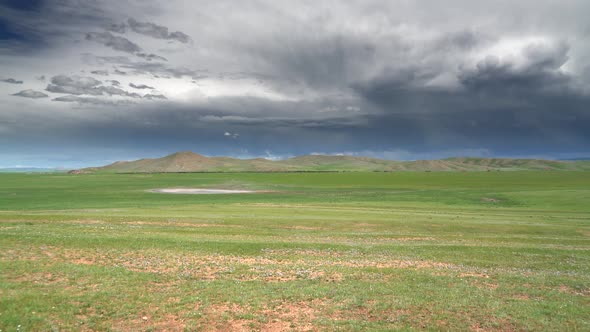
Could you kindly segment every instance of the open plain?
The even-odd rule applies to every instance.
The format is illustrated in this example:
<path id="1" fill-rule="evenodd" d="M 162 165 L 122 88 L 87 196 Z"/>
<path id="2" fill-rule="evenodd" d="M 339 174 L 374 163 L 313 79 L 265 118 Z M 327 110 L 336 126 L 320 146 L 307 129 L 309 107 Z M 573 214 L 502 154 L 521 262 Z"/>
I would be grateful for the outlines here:
<path id="1" fill-rule="evenodd" d="M 178 174 L 0 174 L 0 331 L 143 331 L 222 330 L 226 331 L 391 330 L 443 330 L 490 331 L 537 330 L 590 331 L 590 172 L 529 171 L 521 172 L 278 173 Z M 258 193 L 213 195 L 168 195 L 148 191 L 154 188 L 193 188 L 262 191 Z"/>

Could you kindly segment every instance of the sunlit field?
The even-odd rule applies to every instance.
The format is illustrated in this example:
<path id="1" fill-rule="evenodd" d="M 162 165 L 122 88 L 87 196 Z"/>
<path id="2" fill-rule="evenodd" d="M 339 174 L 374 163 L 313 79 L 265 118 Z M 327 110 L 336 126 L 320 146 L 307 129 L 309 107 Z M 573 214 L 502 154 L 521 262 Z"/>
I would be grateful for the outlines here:
<path id="1" fill-rule="evenodd" d="M 69 175 L 65 174 L 0 174 L 0 331 L 162 331 L 177 330 L 222 331 L 413 330 L 543 330 L 590 331 L 590 172 L 558 172 L 455 172 L 341 173 L 125 174 Z M 252 190 L 258 193 L 206 195 L 165 194 L 148 191 L 161 188 L 195 188 Z"/>

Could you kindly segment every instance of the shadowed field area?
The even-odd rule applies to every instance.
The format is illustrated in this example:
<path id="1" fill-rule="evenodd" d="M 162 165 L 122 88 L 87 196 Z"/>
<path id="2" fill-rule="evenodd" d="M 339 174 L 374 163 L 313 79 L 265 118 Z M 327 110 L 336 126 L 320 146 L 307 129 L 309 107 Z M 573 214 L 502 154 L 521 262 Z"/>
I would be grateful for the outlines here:
<path id="1" fill-rule="evenodd" d="M 589 331 L 590 325 L 590 172 L 529 172 L 426 173 L 422 172 L 388 173 L 220 174 L 0 174 L 0 327 L 1 331 L 76 330 L 151 331 L 176 330 L 272 331 L 425 329 L 486 331 L 535 330 Z M 262 191 L 258 193 L 214 195 L 167 195 L 148 191 L 154 188 L 205 188 Z"/>

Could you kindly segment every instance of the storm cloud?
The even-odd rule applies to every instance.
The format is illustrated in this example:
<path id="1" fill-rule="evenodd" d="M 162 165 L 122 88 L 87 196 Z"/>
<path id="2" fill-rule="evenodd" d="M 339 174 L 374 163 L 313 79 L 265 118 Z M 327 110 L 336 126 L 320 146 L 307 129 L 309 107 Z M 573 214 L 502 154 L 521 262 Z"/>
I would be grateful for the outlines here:
<path id="1" fill-rule="evenodd" d="M 29 139 L 21 134 L 35 129 L 40 142 L 60 142 L 73 151 L 99 151 L 97 142 L 139 157 L 158 155 L 186 149 L 211 155 L 258 156 L 287 156 L 317 152 L 408 159 L 468 155 L 532 157 L 589 157 L 590 135 L 590 40 L 586 15 L 590 10 L 590 2 L 580 0 L 552 1 L 396 1 L 375 0 L 338 2 L 246 1 L 122 1 L 86 2 L 59 0 L 53 7 L 42 1 L 31 9 L 17 10 L 0 4 L 0 18 L 6 22 L 0 65 L 3 75 L 24 80 L 21 93 L 13 84 L 2 84 L 0 123 L 16 124 L 0 133 L 15 149 Z M 52 98 L 26 97 L 44 89 Z M 34 79 L 41 74 L 51 78 L 48 83 Z"/>

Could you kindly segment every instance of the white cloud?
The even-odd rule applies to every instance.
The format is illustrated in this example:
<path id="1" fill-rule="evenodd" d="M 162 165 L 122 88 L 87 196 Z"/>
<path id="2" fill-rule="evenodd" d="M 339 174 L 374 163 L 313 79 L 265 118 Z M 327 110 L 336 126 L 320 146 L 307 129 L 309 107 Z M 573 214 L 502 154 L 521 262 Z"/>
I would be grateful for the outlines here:
<path id="1" fill-rule="evenodd" d="M 225 131 L 224 136 L 229 138 L 236 139 L 240 136 L 238 133 L 234 133 L 226 132 Z"/>

